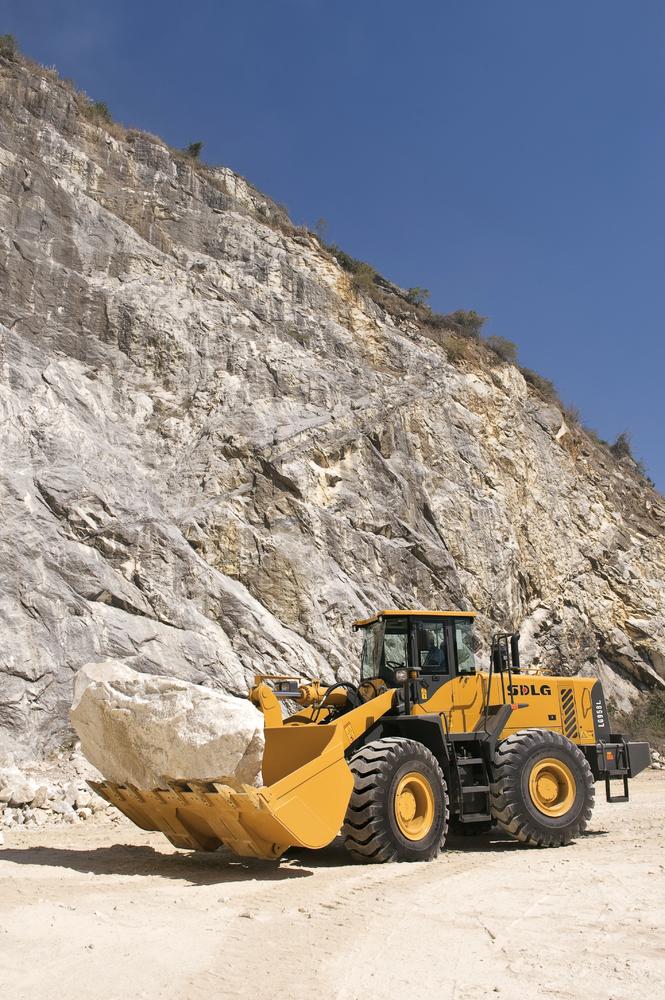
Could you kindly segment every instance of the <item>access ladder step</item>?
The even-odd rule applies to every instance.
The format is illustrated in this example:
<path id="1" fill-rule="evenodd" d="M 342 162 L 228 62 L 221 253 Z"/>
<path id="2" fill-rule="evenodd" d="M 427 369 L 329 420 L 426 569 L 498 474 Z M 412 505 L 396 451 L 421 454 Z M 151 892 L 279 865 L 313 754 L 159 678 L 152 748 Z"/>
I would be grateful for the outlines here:
<path id="1" fill-rule="evenodd" d="M 491 821 L 492 817 L 490 813 L 484 813 L 462 814 L 460 813 L 457 818 L 462 823 L 484 822 Z"/>
<path id="2" fill-rule="evenodd" d="M 485 762 L 483 758 L 475 757 L 458 757 L 457 760 L 458 766 L 462 766 L 484 764 Z"/>
<path id="3" fill-rule="evenodd" d="M 629 791 L 627 771 L 614 777 L 606 776 L 605 779 L 606 801 L 609 803 L 629 802 Z M 622 781 L 623 790 L 621 795 L 611 795 L 611 785 L 612 781 L 618 781 Z"/>
<path id="4" fill-rule="evenodd" d="M 490 785 L 474 785 L 472 786 L 467 786 L 462 788 L 462 794 L 486 793 L 490 791 Z"/>

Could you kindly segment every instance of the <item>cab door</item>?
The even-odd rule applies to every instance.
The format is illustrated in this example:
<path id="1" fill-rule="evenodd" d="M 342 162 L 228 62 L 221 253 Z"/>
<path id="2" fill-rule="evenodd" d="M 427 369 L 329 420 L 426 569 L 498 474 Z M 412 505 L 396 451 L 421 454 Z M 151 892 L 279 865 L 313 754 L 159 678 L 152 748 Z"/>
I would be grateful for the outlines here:
<path id="1" fill-rule="evenodd" d="M 444 619 L 438 619 L 433 617 L 413 618 L 411 624 L 411 663 L 419 671 L 422 699 L 431 700 L 434 694 L 451 680 L 455 669 L 454 652 L 451 644 L 452 634 L 448 622 Z"/>
<path id="2" fill-rule="evenodd" d="M 470 674 L 457 676 L 449 685 L 451 706 L 448 714 L 449 730 L 456 733 L 473 731 L 480 718 L 484 707 L 484 687 L 481 675 L 477 674 Z"/>
<path id="3" fill-rule="evenodd" d="M 450 731 L 455 733 L 472 731 L 477 724 L 484 710 L 485 698 L 485 687 L 482 675 L 476 672 L 476 653 L 478 649 L 478 643 L 474 633 L 473 620 L 466 617 L 452 619 L 454 634 L 454 649 L 456 660 L 456 676 L 451 685 L 451 708 L 449 716 Z"/>
<path id="4" fill-rule="evenodd" d="M 444 713 L 449 731 L 458 733 L 472 730 L 478 721 L 483 710 L 484 687 L 480 675 L 475 673 L 475 662 L 470 637 L 471 622 L 467 619 L 457 619 L 451 616 L 444 619 L 422 619 L 414 622 L 415 662 L 421 672 L 422 712 Z"/>

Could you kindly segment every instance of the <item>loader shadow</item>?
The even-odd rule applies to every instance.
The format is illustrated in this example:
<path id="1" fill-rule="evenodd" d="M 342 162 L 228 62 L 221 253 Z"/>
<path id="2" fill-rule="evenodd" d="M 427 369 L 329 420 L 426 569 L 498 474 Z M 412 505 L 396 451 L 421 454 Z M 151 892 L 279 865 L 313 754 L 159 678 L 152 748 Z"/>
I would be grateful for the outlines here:
<path id="1" fill-rule="evenodd" d="M 156 876 L 200 886 L 249 881 L 279 881 L 312 876 L 314 871 L 300 865 L 294 868 L 291 864 L 240 858 L 222 850 L 209 853 L 164 853 L 149 846 L 117 844 L 112 846 L 83 850 L 54 848 L 37 846 L 28 848 L 0 849 L 0 860 L 20 865 L 32 865 L 67 869 L 89 875 Z"/>
<path id="2" fill-rule="evenodd" d="M 120 844 L 90 849 L 55 848 L 42 846 L 0 849 L 0 860 L 15 864 L 65 869 L 92 876 L 105 875 L 159 877 L 172 880 L 180 880 L 195 886 L 208 886 L 251 881 L 272 882 L 311 877 L 317 869 L 356 867 L 363 863 L 352 860 L 339 837 L 331 844 L 322 850 L 292 848 L 277 862 L 241 858 L 224 849 L 214 852 L 165 853 L 147 845 Z M 491 856 L 503 852 L 533 851 L 530 847 L 497 830 L 492 830 L 476 836 L 449 835 L 444 854 Z M 607 836 L 607 830 L 588 830 L 579 839 Z"/>
<path id="3" fill-rule="evenodd" d="M 508 835 L 496 830 L 493 830 L 473 837 L 450 834 L 446 842 L 446 848 L 441 856 L 451 853 L 460 854 L 476 854 L 481 853 L 489 855 L 509 851 L 533 850 L 532 848 L 516 841 Z M 290 848 L 284 856 L 284 860 L 313 869 L 344 867 L 355 867 L 366 865 L 366 861 L 354 860 L 348 854 L 340 837 L 326 848 L 319 850 L 310 850 L 299 848 Z"/>
<path id="4" fill-rule="evenodd" d="M 490 855 L 501 852 L 518 851 L 532 852 L 535 848 L 516 840 L 507 833 L 494 829 L 488 832 L 472 836 L 465 836 L 453 833 L 450 834 L 446 843 L 446 850 L 461 853 L 481 853 Z M 575 838 L 571 844 L 590 838 L 607 836 L 609 831 L 602 829 L 600 830 L 587 830 Z"/>
<path id="5" fill-rule="evenodd" d="M 490 855 L 503 852 L 513 852 L 528 849 L 526 846 L 503 832 L 494 829 L 477 835 L 462 835 L 451 832 L 446 840 L 446 852 L 453 852 L 461 854 L 474 854 L 481 853 Z"/>

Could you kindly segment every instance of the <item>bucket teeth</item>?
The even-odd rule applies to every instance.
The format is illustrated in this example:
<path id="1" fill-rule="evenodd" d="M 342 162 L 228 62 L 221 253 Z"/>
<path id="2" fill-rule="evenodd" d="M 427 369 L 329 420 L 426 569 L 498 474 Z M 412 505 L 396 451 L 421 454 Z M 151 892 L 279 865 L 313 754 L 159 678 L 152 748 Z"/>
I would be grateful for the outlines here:
<path id="1" fill-rule="evenodd" d="M 147 791 L 140 790 L 131 785 L 122 785 L 109 782 L 90 782 L 91 787 L 100 795 L 115 806 L 137 825 L 145 830 L 160 830 L 176 847 L 193 849 L 214 850 L 225 844 L 241 856 L 276 858 L 289 844 L 282 845 L 252 829 L 252 817 L 265 813 L 267 803 L 254 787 L 237 785 L 236 789 L 220 782 L 184 781 L 170 779 L 165 781 L 165 787 Z"/>
<path id="2" fill-rule="evenodd" d="M 291 845 L 314 849 L 330 843 L 341 827 L 353 786 L 353 779 L 345 759 L 343 742 L 337 729 L 316 726 L 267 731 L 264 770 L 270 760 L 268 784 L 260 789 L 223 777 L 208 781 L 165 777 L 160 787 L 147 791 L 125 784 L 90 782 L 93 788 L 144 830 L 161 830 L 177 848 L 215 850 L 224 844 L 240 856 L 276 859 Z M 275 745 L 269 749 L 269 740 Z"/>

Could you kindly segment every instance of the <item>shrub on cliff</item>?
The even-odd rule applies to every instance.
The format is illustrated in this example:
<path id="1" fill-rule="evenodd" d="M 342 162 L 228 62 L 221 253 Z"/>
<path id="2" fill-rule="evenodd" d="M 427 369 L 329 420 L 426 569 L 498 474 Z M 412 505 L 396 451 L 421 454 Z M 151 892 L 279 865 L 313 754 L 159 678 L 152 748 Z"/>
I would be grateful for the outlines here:
<path id="1" fill-rule="evenodd" d="M 324 245 L 335 258 L 340 266 L 351 275 L 354 286 L 360 291 L 375 299 L 379 299 L 379 291 L 376 281 L 379 273 L 369 264 L 353 257 L 334 244 Z"/>
<path id="2" fill-rule="evenodd" d="M 472 358 L 475 348 L 469 343 L 469 339 L 460 337 L 454 334 L 449 334 L 441 343 L 450 362 L 455 363 Z"/>
<path id="3" fill-rule="evenodd" d="M 486 339 L 485 344 L 495 355 L 506 363 L 517 364 L 518 354 L 518 349 L 514 342 L 501 336 L 493 335 Z"/>
<path id="4" fill-rule="evenodd" d="M 613 455 L 617 458 L 629 458 L 635 460 L 633 455 L 631 438 L 628 432 L 621 432 L 614 442 L 610 445 L 610 449 Z"/>
<path id="5" fill-rule="evenodd" d="M 417 286 L 407 289 L 406 298 L 408 302 L 414 305 L 426 305 L 430 297 L 430 292 L 428 289 Z"/>
<path id="6" fill-rule="evenodd" d="M 429 311 L 422 317 L 424 324 L 437 329 L 448 330 L 460 336 L 472 339 L 479 339 L 481 329 L 487 318 L 480 315 L 474 310 L 460 310 L 445 314 Z"/>
<path id="7" fill-rule="evenodd" d="M 643 461 L 637 458 L 634 453 L 631 438 L 629 432 L 622 432 L 609 447 L 611 452 L 617 460 L 629 459 L 635 466 L 640 475 L 651 485 L 654 485 L 653 480 L 649 477 L 647 469 Z"/>
<path id="8" fill-rule="evenodd" d="M 375 286 L 376 272 L 372 266 L 366 263 L 360 262 L 353 272 L 353 282 L 357 289 L 367 294 L 372 295 Z"/>
<path id="9" fill-rule="evenodd" d="M 530 369 L 526 368 L 520 368 L 521 373 L 527 382 L 536 389 L 546 401 L 554 403 L 556 405 L 562 406 L 557 390 L 553 382 Z"/>
<path id="10" fill-rule="evenodd" d="M 335 244 L 323 244 L 326 248 L 335 258 L 340 266 L 345 270 L 352 274 L 362 267 L 369 268 L 370 266 L 355 258 L 348 254 Z"/>
<path id="11" fill-rule="evenodd" d="M 0 57 L 10 60 L 14 60 L 18 54 L 18 48 L 15 37 L 11 34 L 0 35 Z"/>
<path id="12" fill-rule="evenodd" d="M 111 124 L 113 119 L 107 103 L 103 101 L 96 101 L 88 104 L 83 108 L 83 113 L 86 118 L 94 124 Z"/>

